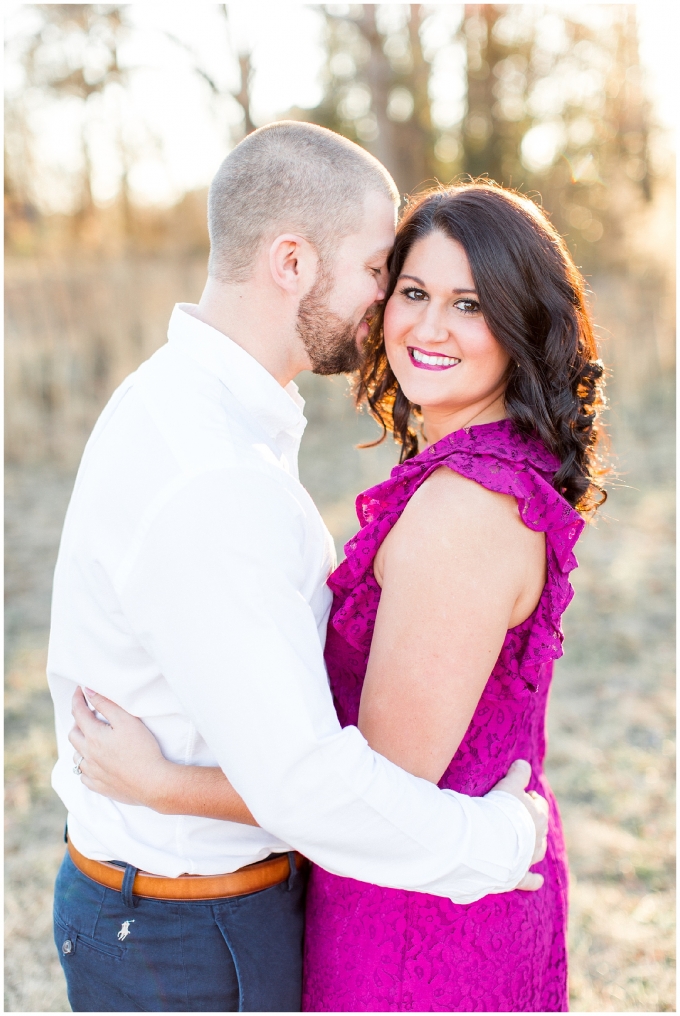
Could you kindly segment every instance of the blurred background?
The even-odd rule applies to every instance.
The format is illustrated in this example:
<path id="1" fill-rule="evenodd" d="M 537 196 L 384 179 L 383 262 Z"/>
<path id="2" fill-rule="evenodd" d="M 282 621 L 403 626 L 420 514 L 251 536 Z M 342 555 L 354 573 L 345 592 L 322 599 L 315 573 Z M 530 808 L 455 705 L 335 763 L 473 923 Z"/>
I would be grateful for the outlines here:
<path id="1" fill-rule="evenodd" d="M 61 527 L 80 455 L 94 421 L 117 383 L 162 344 L 173 303 L 198 300 L 206 273 L 206 187 L 225 153 L 253 128 L 282 117 L 314 121 L 358 141 L 386 164 L 404 194 L 431 182 L 483 175 L 528 194 L 548 211 L 586 275 L 603 358 L 609 368 L 610 500 L 582 541 L 575 600 L 566 617 L 566 655 L 557 668 L 550 717 L 549 772 L 564 815 L 571 863 L 571 1006 L 576 1011 L 673 1011 L 673 573 L 674 141 L 671 118 L 678 91 L 672 4 L 195 4 L 5 4 L 6 425 L 6 856 L 7 1012 L 69 1011 L 51 933 L 51 887 L 63 850 L 63 808 L 48 786 L 55 753 L 51 707 L 44 677 L 51 581 Z M 361 452 L 355 446 L 379 433 L 369 418 L 354 411 L 345 380 L 300 376 L 310 422 L 301 453 L 301 473 L 336 540 L 339 554 L 356 525 L 352 502 L 359 491 L 383 478 L 397 458 L 392 442 Z"/>

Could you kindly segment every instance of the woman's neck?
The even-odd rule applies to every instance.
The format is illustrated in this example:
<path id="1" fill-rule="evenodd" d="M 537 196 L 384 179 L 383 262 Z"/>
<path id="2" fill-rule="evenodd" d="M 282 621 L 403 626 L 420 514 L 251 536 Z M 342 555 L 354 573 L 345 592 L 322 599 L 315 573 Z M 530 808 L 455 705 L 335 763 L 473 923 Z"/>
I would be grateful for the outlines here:
<path id="1" fill-rule="evenodd" d="M 500 421 L 507 418 L 507 414 L 504 400 L 504 392 L 494 394 L 474 405 L 454 410 L 441 409 L 437 407 L 432 408 L 422 407 L 422 414 L 423 422 L 422 429 L 425 440 L 425 447 L 440 440 L 449 434 L 472 425 L 476 425 Z"/>

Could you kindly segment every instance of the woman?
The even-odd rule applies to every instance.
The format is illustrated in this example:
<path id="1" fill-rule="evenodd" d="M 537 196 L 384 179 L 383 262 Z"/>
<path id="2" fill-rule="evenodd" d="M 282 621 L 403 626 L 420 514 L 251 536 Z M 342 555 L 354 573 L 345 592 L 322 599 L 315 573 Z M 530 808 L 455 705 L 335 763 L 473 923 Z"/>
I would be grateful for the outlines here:
<path id="1" fill-rule="evenodd" d="M 567 1008 L 565 939 L 567 871 L 558 811 L 542 771 L 546 701 L 554 660 L 561 655 L 560 618 L 572 595 L 568 574 L 577 565 L 572 552 L 586 516 L 600 503 L 595 452 L 602 374 L 584 301 L 583 282 L 554 228 L 529 200 L 491 185 L 477 184 L 432 191 L 413 201 L 399 227 L 384 310 L 367 342 L 357 395 L 402 445 L 401 461 L 388 480 L 358 497 L 359 534 L 346 545 L 347 558 L 328 580 L 334 594 L 325 657 L 341 724 L 357 724 L 373 748 L 414 774 L 465 794 L 484 795 L 518 756 L 531 761 L 533 785 L 552 802 L 548 853 L 536 869 L 545 880 L 538 893 L 514 892 L 459 906 L 439 897 L 367 885 L 313 868 L 308 893 L 304 1009 L 313 1011 L 563 1011 Z M 205 798 L 182 801 L 185 812 L 206 811 Z M 161 807 L 140 784 L 137 800 Z"/>

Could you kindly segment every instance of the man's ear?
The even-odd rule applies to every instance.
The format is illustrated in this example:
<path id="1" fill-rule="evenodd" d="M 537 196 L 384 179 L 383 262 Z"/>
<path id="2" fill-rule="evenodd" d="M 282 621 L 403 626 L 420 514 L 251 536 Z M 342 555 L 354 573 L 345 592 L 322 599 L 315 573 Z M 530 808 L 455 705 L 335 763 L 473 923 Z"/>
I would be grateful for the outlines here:
<path id="1" fill-rule="evenodd" d="M 296 234 L 281 234 L 272 242 L 269 252 L 269 262 L 271 274 L 275 283 L 289 295 L 301 297 L 307 293 L 313 284 L 318 268 L 318 255 L 308 240 Z"/>

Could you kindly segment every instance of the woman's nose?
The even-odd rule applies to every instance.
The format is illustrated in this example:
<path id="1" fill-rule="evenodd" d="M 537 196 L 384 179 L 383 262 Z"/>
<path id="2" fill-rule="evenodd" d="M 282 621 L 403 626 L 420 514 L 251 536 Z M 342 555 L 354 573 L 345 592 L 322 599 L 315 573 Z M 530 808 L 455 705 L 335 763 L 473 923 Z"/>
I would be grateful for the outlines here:
<path id="1" fill-rule="evenodd" d="M 412 328 L 413 337 L 418 339 L 420 342 L 441 343 L 447 341 L 450 336 L 448 328 L 444 319 L 437 309 L 430 305 L 423 308 L 423 312 L 415 324 Z"/>

